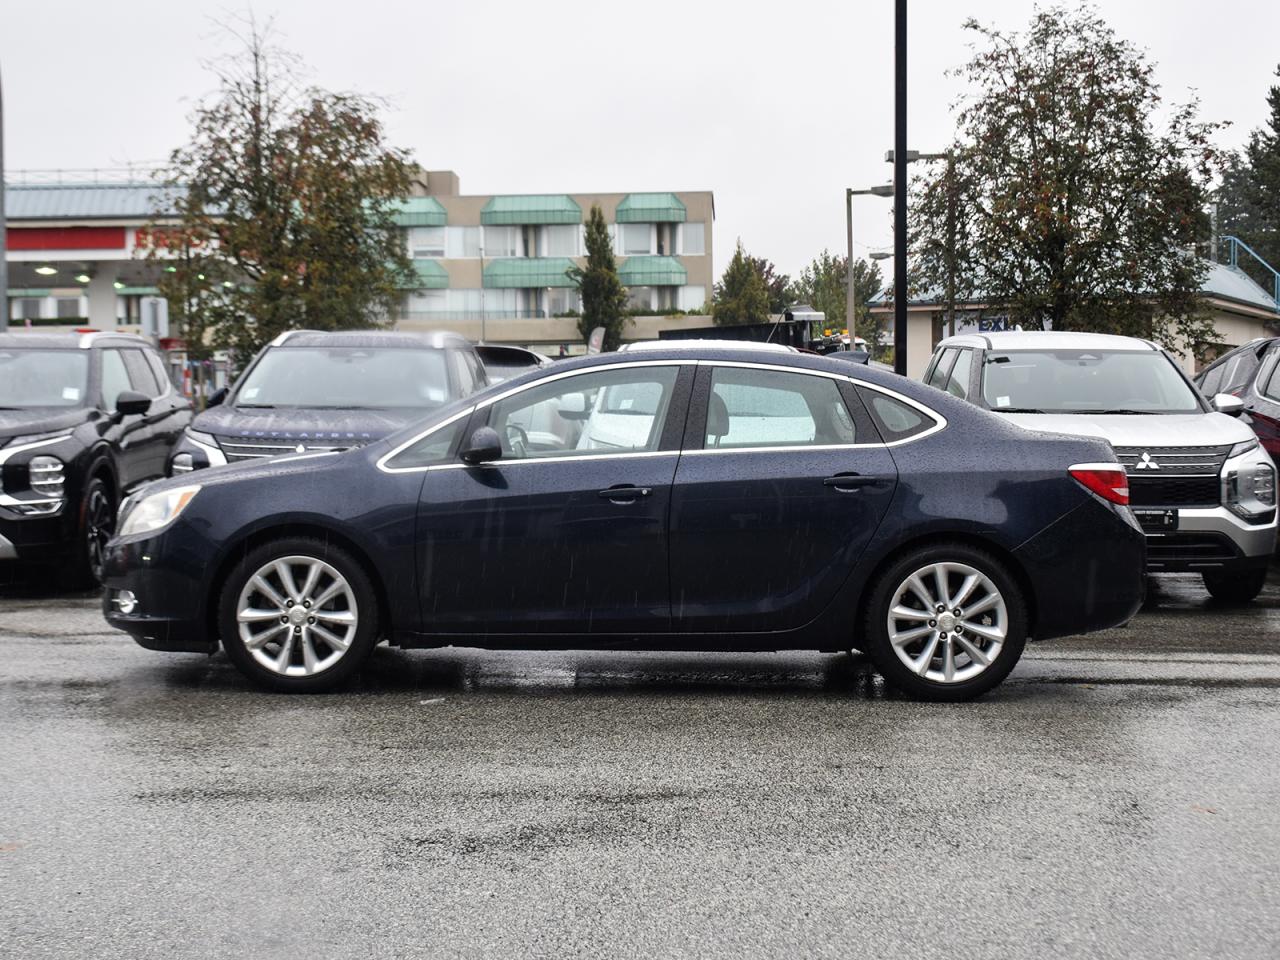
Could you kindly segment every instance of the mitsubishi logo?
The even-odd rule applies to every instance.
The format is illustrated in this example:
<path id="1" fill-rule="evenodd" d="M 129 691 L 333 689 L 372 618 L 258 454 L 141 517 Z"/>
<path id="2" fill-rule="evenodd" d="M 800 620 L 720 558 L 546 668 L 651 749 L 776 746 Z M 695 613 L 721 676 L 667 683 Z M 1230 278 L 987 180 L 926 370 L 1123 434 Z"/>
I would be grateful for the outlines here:
<path id="1" fill-rule="evenodd" d="M 1156 470 L 1160 469 L 1159 463 L 1153 460 L 1148 452 L 1144 451 L 1136 465 L 1136 469 L 1141 470 L 1145 469 Z"/>

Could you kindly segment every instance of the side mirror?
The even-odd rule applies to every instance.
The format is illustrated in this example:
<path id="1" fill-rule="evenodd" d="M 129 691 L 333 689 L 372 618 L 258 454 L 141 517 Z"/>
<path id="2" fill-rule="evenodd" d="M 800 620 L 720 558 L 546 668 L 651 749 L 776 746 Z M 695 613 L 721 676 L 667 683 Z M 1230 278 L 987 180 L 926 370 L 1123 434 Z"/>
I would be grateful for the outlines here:
<path id="1" fill-rule="evenodd" d="M 589 415 L 585 394 L 579 392 L 564 395 L 559 401 L 558 415 L 565 420 L 580 421 L 588 419 Z"/>
<path id="2" fill-rule="evenodd" d="M 140 393 L 132 391 L 123 391 L 117 396 L 116 405 L 116 412 L 122 416 L 137 415 L 145 415 L 151 408 L 151 399 Z"/>
<path id="3" fill-rule="evenodd" d="M 212 393 L 206 401 L 206 407 L 212 407 L 220 405 L 224 402 L 229 393 L 229 387 L 223 386 Z"/>
<path id="4" fill-rule="evenodd" d="M 461 459 L 470 466 L 500 460 L 503 454 L 500 436 L 492 427 L 485 426 L 477 429 L 472 435 L 469 442 L 460 453 Z"/>
<path id="5" fill-rule="evenodd" d="M 1238 397 L 1225 393 L 1219 393 L 1214 396 L 1212 401 L 1213 407 L 1219 412 L 1231 416 L 1239 417 L 1243 413 L 1244 407 L 1243 401 Z"/>

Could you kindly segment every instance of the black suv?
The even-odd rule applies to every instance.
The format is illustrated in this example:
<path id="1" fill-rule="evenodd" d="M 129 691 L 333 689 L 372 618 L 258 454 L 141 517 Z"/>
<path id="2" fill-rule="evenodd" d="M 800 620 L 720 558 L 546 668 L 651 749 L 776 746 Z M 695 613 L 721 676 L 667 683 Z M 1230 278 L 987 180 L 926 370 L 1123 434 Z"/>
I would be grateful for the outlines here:
<path id="1" fill-rule="evenodd" d="M 486 371 L 472 344 L 458 334 L 375 331 L 324 332 L 293 331 L 280 335 L 258 354 L 231 388 L 216 392 L 209 400 L 210 408 L 196 417 L 170 458 L 170 476 L 208 467 L 290 454 L 338 452 L 371 443 L 489 385 Z"/>
<path id="2" fill-rule="evenodd" d="M 190 403 L 174 390 L 160 354 L 148 341 L 134 335 L 107 333 L 0 333 L 0 559 L 62 563 L 74 580 L 100 579 L 102 548 L 114 529 L 117 506 L 124 495 L 147 481 L 163 477 L 170 451 L 192 418 Z"/>
<path id="3" fill-rule="evenodd" d="M 1204 395 L 1211 400 L 1216 394 L 1229 394 L 1242 400 L 1246 419 L 1273 460 L 1280 464 L 1280 337 L 1256 339 L 1225 354 L 1197 375 L 1194 382 Z"/>

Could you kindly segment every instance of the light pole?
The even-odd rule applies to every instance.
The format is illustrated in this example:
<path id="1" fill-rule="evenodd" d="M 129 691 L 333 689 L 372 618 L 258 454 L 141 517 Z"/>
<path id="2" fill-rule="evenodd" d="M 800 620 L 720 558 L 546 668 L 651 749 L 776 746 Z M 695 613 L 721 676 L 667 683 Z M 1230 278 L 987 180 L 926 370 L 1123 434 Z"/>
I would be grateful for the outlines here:
<path id="1" fill-rule="evenodd" d="M 846 264 L 846 326 L 852 339 L 854 335 L 855 303 L 853 264 L 854 252 L 852 214 L 852 197 L 856 195 L 871 195 L 883 197 L 892 197 L 894 189 L 890 183 L 863 189 L 846 188 L 847 259 Z"/>
<path id="2" fill-rule="evenodd" d="M 907 0 L 895 0 L 895 81 L 894 184 L 896 188 L 894 198 L 894 240 L 895 262 L 894 291 L 894 315 L 895 373 L 905 376 L 907 372 L 907 253 L 908 245 L 907 222 L 907 44 Z"/>

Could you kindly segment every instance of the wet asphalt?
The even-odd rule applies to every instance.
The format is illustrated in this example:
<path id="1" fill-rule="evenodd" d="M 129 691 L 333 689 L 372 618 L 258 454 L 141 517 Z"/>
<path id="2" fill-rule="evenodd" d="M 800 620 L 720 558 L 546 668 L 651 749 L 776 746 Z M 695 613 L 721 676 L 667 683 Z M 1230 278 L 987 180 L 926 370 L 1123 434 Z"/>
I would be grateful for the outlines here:
<path id="1" fill-rule="evenodd" d="M 1115 957 L 1277 957 L 1280 940 L 1280 569 L 1260 602 L 1238 610 L 1214 606 L 1193 577 L 1164 580 L 1143 613 L 1124 630 L 1032 646 L 1008 682 L 980 702 L 958 706 L 922 705 L 893 696 L 859 657 L 788 653 L 731 655 L 377 650 L 370 667 L 349 692 L 317 697 L 274 696 L 250 687 L 223 657 L 148 653 L 103 624 L 94 597 L 48 594 L 37 581 L 0 587 L 0 957 Z"/>

